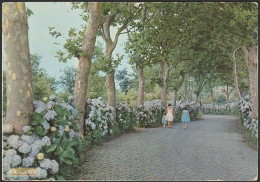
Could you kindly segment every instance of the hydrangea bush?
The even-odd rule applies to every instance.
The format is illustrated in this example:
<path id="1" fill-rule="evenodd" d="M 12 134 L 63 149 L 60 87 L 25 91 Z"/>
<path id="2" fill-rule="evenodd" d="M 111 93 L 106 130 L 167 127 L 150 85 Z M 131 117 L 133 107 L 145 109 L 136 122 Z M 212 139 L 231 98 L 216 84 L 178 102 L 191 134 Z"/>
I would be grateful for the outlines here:
<path id="1" fill-rule="evenodd" d="M 155 127 L 159 125 L 161 125 L 161 121 L 162 115 L 165 110 L 165 108 L 161 100 L 157 99 L 157 100 L 148 101 L 144 102 L 144 106 L 141 106 L 136 109 L 137 115 L 136 113 L 136 118 L 137 124 L 138 122 L 141 127 Z"/>
<path id="2" fill-rule="evenodd" d="M 85 128 L 86 140 L 89 141 L 89 144 L 98 144 L 101 142 L 101 138 L 105 136 L 109 133 L 111 134 L 113 133 L 112 128 L 114 124 L 113 107 L 108 106 L 103 102 L 101 97 L 97 99 L 88 99 L 86 102 L 87 113 L 86 114 L 87 118 L 85 121 Z"/>
<path id="3" fill-rule="evenodd" d="M 114 134 L 116 134 L 133 130 L 134 125 L 135 127 L 136 121 L 136 112 L 135 108 L 131 107 L 128 106 L 128 105 L 120 103 L 117 103 L 116 110 L 117 113 L 116 118 L 116 122 L 114 126 L 112 131 L 116 132 L 116 131 L 118 132 Z"/>
<path id="4" fill-rule="evenodd" d="M 219 105 L 207 104 L 203 104 L 201 108 L 204 114 L 216 114 L 227 115 L 232 113 L 233 112 L 232 110 L 237 104 L 237 102 L 235 102 L 231 103 L 223 104 Z"/>
<path id="5" fill-rule="evenodd" d="M 31 126 L 23 126 L 24 134 L 21 136 L 10 134 L 4 134 L 3 141 L 3 170 L 4 178 L 9 179 L 20 179 L 24 180 L 29 179 L 47 179 L 51 178 L 61 180 L 66 176 L 70 174 L 71 167 L 78 164 L 78 159 L 81 152 L 81 141 L 79 133 L 78 134 L 79 128 L 75 120 L 77 112 L 72 105 L 73 100 L 72 99 L 67 103 L 57 103 L 55 95 L 51 95 L 49 98 L 45 97 L 44 102 L 38 101 L 34 101 L 34 111 Z M 37 168 L 39 171 L 38 175 L 22 176 L 9 176 L 8 170 L 13 167 L 24 167 Z"/>
<path id="6" fill-rule="evenodd" d="M 250 132 L 252 136 L 258 139 L 258 118 L 254 119 L 252 119 L 251 101 L 250 95 L 249 97 L 247 94 L 247 96 L 243 98 L 238 102 L 237 107 L 239 112 L 235 112 L 240 116 L 240 120 L 243 125 L 246 129 L 246 130 Z"/>
<path id="7" fill-rule="evenodd" d="M 115 108 L 107 106 L 107 104 L 103 102 L 102 98 L 101 97 L 97 99 L 88 99 L 86 102 L 87 112 L 86 114 L 87 118 L 85 121 L 85 129 L 86 139 L 89 143 L 90 145 L 95 144 L 100 144 L 102 138 L 103 138 L 109 135 L 117 135 L 123 132 L 129 131 L 132 130 L 135 124 L 135 113 L 134 109 L 129 107 L 125 104 L 117 103 L 116 108 L 117 114 L 115 119 L 113 115 L 113 109 Z"/>

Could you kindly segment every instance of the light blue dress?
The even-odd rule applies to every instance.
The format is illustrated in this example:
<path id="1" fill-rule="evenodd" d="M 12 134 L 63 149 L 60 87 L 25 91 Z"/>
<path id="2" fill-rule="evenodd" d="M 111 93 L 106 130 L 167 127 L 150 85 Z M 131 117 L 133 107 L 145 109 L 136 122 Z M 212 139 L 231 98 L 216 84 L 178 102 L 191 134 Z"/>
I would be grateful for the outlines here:
<path id="1" fill-rule="evenodd" d="M 181 122 L 190 122 L 189 112 L 187 110 L 183 110 L 182 116 L 181 120 L 183 121 Z"/>
<path id="2" fill-rule="evenodd" d="M 162 119 L 162 123 L 165 124 L 167 123 L 167 119 L 166 121 L 165 116 L 163 116 Z"/>

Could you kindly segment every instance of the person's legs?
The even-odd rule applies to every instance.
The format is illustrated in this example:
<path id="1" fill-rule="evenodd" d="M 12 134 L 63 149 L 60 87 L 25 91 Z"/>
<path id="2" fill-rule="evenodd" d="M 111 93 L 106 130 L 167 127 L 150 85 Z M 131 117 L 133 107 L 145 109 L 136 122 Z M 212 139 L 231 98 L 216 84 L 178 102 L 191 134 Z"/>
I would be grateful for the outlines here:
<path id="1" fill-rule="evenodd" d="M 165 128 L 165 124 L 163 124 L 163 128 Z"/>
<path id="2" fill-rule="evenodd" d="M 168 127 L 171 128 L 172 128 L 172 121 L 169 121 L 168 123 Z"/>
<path id="3" fill-rule="evenodd" d="M 185 123 L 185 127 L 184 127 L 186 131 L 187 123 Z"/>

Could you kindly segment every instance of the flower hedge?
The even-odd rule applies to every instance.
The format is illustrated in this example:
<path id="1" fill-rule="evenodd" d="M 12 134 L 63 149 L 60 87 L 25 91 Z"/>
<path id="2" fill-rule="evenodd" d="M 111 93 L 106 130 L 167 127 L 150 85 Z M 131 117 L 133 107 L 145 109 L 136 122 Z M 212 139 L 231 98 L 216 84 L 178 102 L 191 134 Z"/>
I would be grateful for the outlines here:
<path id="1" fill-rule="evenodd" d="M 56 102 L 56 97 L 52 94 L 49 98 L 45 97 L 43 101 L 34 101 L 34 110 L 31 125 L 23 127 L 24 133 L 21 137 L 12 133 L 5 133 L 3 136 L 3 174 L 5 179 L 16 179 L 20 180 L 37 179 L 50 180 L 54 179 L 58 180 L 62 180 L 71 174 L 73 168 L 79 164 L 79 160 L 83 150 L 83 143 L 94 145 L 100 144 L 102 138 L 109 136 L 115 136 L 121 133 L 133 130 L 133 128 L 137 123 L 143 127 L 153 127 L 161 125 L 162 114 L 165 108 L 160 100 L 146 101 L 143 107 L 130 107 L 125 104 L 117 103 L 116 108 L 116 119 L 113 115 L 113 108 L 104 103 L 101 98 L 95 99 L 90 99 L 86 100 L 86 118 L 84 127 L 85 133 L 85 137 L 79 134 L 79 126 L 76 121 L 76 117 L 78 112 L 75 108 L 74 97 L 69 97 L 66 102 L 60 103 Z M 37 176 L 9 176 L 8 169 L 13 168 L 24 167 L 37 168 L 39 172 Z M 192 103 L 189 109 L 193 119 L 197 112 L 197 108 Z M 177 114 L 181 110 L 181 105 L 176 108 Z"/>
<path id="2" fill-rule="evenodd" d="M 161 121 L 162 115 L 165 110 L 165 108 L 161 100 L 157 99 L 158 100 L 146 101 L 144 104 L 144 106 L 137 107 L 136 111 L 137 123 L 142 127 L 155 127 L 161 124 Z"/>
<path id="3" fill-rule="evenodd" d="M 75 118 L 77 111 L 68 103 L 59 103 L 55 102 L 56 98 L 54 95 L 50 95 L 49 102 L 47 97 L 43 99 L 45 103 L 38 101 L 34 101 L 34 109 L 31 126 L 23 126 L 24 134 L 21 136 L 10 134 L 4 134 L 3 139 L 3 174 L 5 179 L 17 179 L 21 180 L 34 179 L 55 179 L 62 180 L 64 176 L 70 175 L 71 167 L 77 165 L 79 156 L 81 152 L 81 140 L 78 132 L 79 130 L 78 124 L 75 122 Z M 8 170 L 14 167 L 23 167 L 38 168 L 38 175 L 22 176 L 11 176 L 8 174 Z"/>

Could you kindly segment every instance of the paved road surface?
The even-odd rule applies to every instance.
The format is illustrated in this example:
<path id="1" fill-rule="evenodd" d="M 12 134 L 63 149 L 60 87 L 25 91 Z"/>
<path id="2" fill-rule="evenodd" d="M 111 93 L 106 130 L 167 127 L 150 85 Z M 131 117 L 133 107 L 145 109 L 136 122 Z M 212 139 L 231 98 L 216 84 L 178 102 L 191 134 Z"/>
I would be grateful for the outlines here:
<path id="1" fill-rule="evenodd" d="M 106 143 L 95 150 L 89 152 L 85 163 L 82 167 L 77 179 L 88 180 L 155 180 L 159 181 L 167 180 L 174 181 L 203 180 L 252 180 L 256 177 L 258 162 L 258 152 L 249 147 L 244 141 L 240 129 L 238 129 L 238 122 L 235 117 L 229 116 L 203 115 L 203 119 L 190 122 L 186 131 L 182 127 L 181 123 L 176 124 L 171 128 L 153 128 L 145 129 L 121 136 Z"/>

